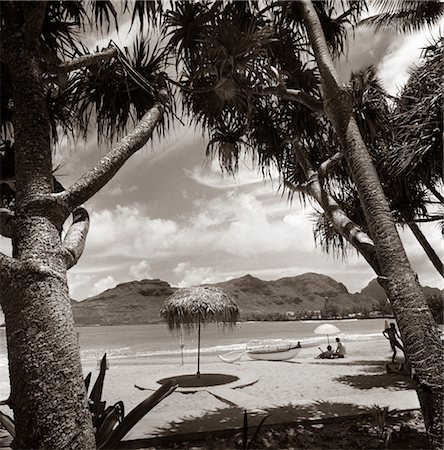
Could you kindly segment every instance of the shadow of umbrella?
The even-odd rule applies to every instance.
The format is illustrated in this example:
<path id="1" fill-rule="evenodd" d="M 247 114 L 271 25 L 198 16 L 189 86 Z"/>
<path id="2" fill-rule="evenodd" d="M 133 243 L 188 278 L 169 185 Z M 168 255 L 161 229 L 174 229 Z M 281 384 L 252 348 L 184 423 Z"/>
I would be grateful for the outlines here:
<path id="1" fill-rule="evenodd" d="M 178 332 L 183 328 L 189 335 L 196 327 L 198 331 L 198 348 L 197 375 L 200 376 L 200 353 L 201 331 L 201 324 L 216 322 L 225 326 L 234 326 L 239 316 L 239 310 L 236 304 L 225 292 L 218 288 L 212 287 L 199 287 L 182 288 L 178 290 L 168 298 L 161 308 L 160 313 L 167 323 L 171 332 Z"/>
<path id="2" fill-rule="evenodd" d="M 328 345 L 330 345 L 329 339 L 329 335 L 335 334 L 339 334 L 341 332 L 339 328 L 338 329 L 335 325 L 329 324 L 323 324 L 319 326 L 314 330 L 314 334 L 318 334 L 327 335 Z"/>

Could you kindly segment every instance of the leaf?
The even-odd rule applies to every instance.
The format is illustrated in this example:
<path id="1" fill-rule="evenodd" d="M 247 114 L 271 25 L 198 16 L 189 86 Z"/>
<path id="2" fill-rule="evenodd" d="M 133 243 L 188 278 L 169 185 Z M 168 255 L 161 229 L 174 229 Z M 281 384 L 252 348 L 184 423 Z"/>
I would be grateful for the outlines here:
<path id="1" fill-rule="evenodd" d="M 104 402 L 101 402 L 102 393 L 107 364 L 106 352 L 101 361 L 100 367 L 100 371 L 97 379 L 92 389 L 90 396 L 92 403 L 91 411 L 95 419 L 99 417 L 100 410 L 104 411 Z"/>
<path id="2" fill-rule="evenodd" d="M 15 424 L 13 420 L 13 419 L 8 416 L 0 411 L 0 423 L 14 439 L 16 435 Z"/>
<path id="3" fill-rule="evenodd" d="M 266 416 L 262 418 L 248 446 L 247 445 L 247 449 L 251 449 L 255 441 L 256 440 L 260 430 L 268 416 Z"/>
<path id="4" fill-rule="evenodd" d="M 116 448 L 125 435 L 152 409 L 161 401 L 172 393 L 177 388 L 177 384 L 173 385 L 172 380 L 163 385 L 149 397 L 134 408 L 112 432 L 108 440 L 98 447 L 99 449 L 111 449 Z"/>
<path id="5" fill-rule="evenodd" d="M 248 415 L 246 410 L 244 410 L 243 420 L 242 439 L 242 449 L 245 450 L 247 449 L 248 439 Z"/>
<path id="6" fill-rule="evenodd" d="M 90 371 L 87 376 L 86 376 L 84 381 L 86 390 L 88 392 L 91 380 L 92 374 Z"/>
<path id="7" fill-rule="evenodd" d="M 108 440 L 115 425 L 123 420 L 124 413 L 124 409 L 123 402 L 120 401 L 114 405 L 107 408 L 107 409 L 104 413 L 103 418 L 100 425 L 97 429 L 96 434 L 96 441 L 97 447 L 104 443 Z"/>

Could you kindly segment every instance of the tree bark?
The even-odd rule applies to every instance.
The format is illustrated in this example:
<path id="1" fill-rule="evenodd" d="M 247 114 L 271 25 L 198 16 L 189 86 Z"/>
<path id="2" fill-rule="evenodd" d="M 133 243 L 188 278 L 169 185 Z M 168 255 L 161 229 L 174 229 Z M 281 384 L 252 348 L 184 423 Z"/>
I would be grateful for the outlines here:
<path id="1" fill-rule="evenodd" d="M 14 100 L 14 124 L 16 180 L 16 207 L 11 233 L 13 237 L 13 264 L 2 258 L 3 264 L 15 265 L 13 276 L 1 276 L 1 303 L 5 316 L 11 390 L 10 399 L 16 425 L 15 447 L 25 449 L 33 448 L 56 449 L 95 449 L 95 440 L 86 395 L 66 276 L 66 264 L 60 241 L 60 231 L 66 212 L 60 214 L 54 202 L 44 202 L 52 190 L 52 158 L 50 145 L 49 124 L 40 64 L 39 46 L 40 28 L 47 5 L 41 2 L 26 4 L 18 2 L 12 6 L 16 11 L 5 22 L 14 28 L 3 43 L 3 58 L 10 70 Z"/>
<path id="2" fill-rule="evenodd" d="M 346 160 L 354 180 L 371 234 L 375 244 L 383 276 L 379 277 L 383 284 L 393 309 L 409 360 L 417 378 L 417 391 L 426 427 L 431 441 L 435 448 L 442 448 L 443 428 L 443 352 L 438 329 L 434 321 L 415 273 L 411 269 L 376 171 L 352 113 L 350 93 L 341 85 L 330 55 L 319 19 L 310 0 L 303 0 L 300 5 L 309 39 L 314 52 L 320 73 L 326 114 L 334 125 Z"/>
<path id="3" fill-rule="evenodd" d="M 348 217 L 340 206 L 331 195 L 327 193 L 319 179 L 319 175 L 313 168 L 303 148 L 295 141 L 293 144 L 296 158 L 304 173 L 308 181 L 304 191 L 314 199 L 323 210 L 326 216 L 336 231 L 345 239 L 360 253 L 373 269 L 377 275 L 381 274 L 379 263 L 374 244 L 370 237 L 363 231 Z M 291 186 L 285 185 L 291 189 Z"/>

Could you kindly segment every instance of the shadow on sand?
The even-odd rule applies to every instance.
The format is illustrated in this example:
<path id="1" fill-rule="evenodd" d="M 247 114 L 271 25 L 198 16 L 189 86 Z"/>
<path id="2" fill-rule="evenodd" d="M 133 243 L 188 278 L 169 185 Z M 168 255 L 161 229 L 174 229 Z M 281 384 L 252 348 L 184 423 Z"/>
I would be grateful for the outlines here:
<path id="1" fill-rule="evenodd" d="M 258 425 L 261 420 L 264 416 L 268 416 L 266 424 L 287 423 L 309 420 L 320 420 L 332 417 L 340 417 L 346 415 L 356 415 L 371 412 L 373 408 L 345 403 L 325 402 L 321 401 L 306 405 L 294 405 L 290 404 L 282 406 L 269 408 L 259 411 L 249 411 L 249 425 L 254 427 Z M 174 434 L 181 434 L 201 432 L 208 432 L 209 430 L 232 429 L 241 428 L 244 414 L 244 409 L 239 407 L 229 407 L 215 410 L 198 417 L 192 416 L 185 416 L 181 422 L 171 422 L 165 427 L 160 428 L 156 430 L 155 434 L 159 436 L 170 436 Z"/>

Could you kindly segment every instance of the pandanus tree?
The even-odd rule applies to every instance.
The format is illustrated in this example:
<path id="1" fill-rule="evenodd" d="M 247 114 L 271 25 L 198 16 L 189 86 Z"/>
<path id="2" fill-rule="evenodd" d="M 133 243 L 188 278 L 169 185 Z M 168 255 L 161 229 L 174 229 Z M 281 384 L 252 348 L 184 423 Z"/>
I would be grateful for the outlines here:
<path id="1" fill-rule="evenodd" d="M 262 11 L 258 5 L 212 3 L 211 9 L 202 3 L 194 5 L 193 14 L 171 23 L 169 31 L 173 47 L 183 62 L 181 85 L 185 109 L 210 132 L 209 152 L 218 154 L 224 170 L 235 171 L 242 149 L 251 152 L 264 171 L 272 163 L 281 171 L 285 186 L 311 199 L 319 205 L 334 230 L 355 247 L 375 271 L 390 300 L 405 346 L 407 356 L 415 372 L 418 395 L 429 435 L 435 447 L 442 446 L 443 361 L 438 329 L 428 308 L 416 275 L 411 268 L 397 230 L 394 218 L 374 161 L 379 148 L 366 143 L 363 138 L 364 131 L 372 132 L 367 121 L 360 121 L 351 86 L 340 83 L 332 58 L 344 47 L 344 24 L 355 24 L 363 7 L 363 2 L 304 2 L 268 2 Z M 351 197 L 359 206 L 348 211 L 342 207 L 334 188 L 342 184 L 353 190 Z M 193 32 L 194 46 L 186 46 L 183 36 L 190 37 L 185 28 Z M 349 214 L 360 210 L 362 228 Z M 193 17 L 209 17 L 193 29 Z"/>
<path id="2" fill-rule="evenodd" d="M 26 2 L 10 1 L 1 3 L 1 96 L 2 164 L 3 194 L 8 197 L 2 204 L 0 226 L 2 235 L 12 240 L 12 256 L 0 254 L 0 282 L 1 304 L 5 317 L 11 391 L 8 402 L 14 413 L 16 432 L 14 445 L 18 448 L 91 449 L 96 447 L 80 362 L 79 349 L 73 321 L 66 271 L 76 264 L 83 250 L 89 225 L 88 213 L 82 205 L 104 186 L 128 159 L 148 141 L 157 129 L 160 133 L 167 123 L 164 114 L 169 97 L 163 79 L 161 55 L 144 40 L 138 40 L 132 52 L 123 53 L 115 46 L 91 54 L 82 42 L 82 32 L 89 27 L 107 26 L 118 18 L 112 2 L 52 1 Z M 93 125 L 101 138 L 119 138 L 102 159 L 70 186 L 55 188 L 53 169 L 53 151 L 56 139 L 65 132 L 76 138 Z M 71 215 L 73 220 L 64 234 L 61 229 Z"/>
<path id="3" fill-rule="evenodd" d="M 399 98 L 391 97 L 383 90 L 376 77 L 376 72 L 373 66 L 362 68 L 351 76 L 350 84 L 352 88 L 353 108 L 358 125 L 365 142 L 370 151 L 394 217 L 400 226 L 408 226 L 438 272 L 443 276 L 443 265 L 435 251 L 421 231 L 417 223 L 430 222 L 441 220 L 443 216 L 436 212 L 434 196 L 439 195 L 440 175 L 438 169 L 442 156 L 439 142 L 440 123 L 442 90 L 437 82 L 442 71 L 438 64 L 432 65 L 423 62 L 416 70 L 422 75 L 412 76 L 408 86 L 416 79 L 423 79 L 423 90 L 429 90 L 429 96 L 422 92 L 423 102 L 418 100 L 419 108 L 406 108 L 405 103 L 412 104 L 413 94 L 403 95 Z M 361 209 L 356 191 L 343 184 L 351 181 L 346 177 L 342 177 L 343 183 L 336 187 L 334 197 L 361 228 L 367 230 L 364 213 L 350 210 L 356 208 Z M 317 240 L 327 252 L 339 250 L 344 253 L 347 248 L 341 236 L 336 234 L 322 215 L 318 220 L 315 230 Z M 420 153 L 417 159 L 426 159 L 425 164 L 410 164 L 416 153 Z M 420 126 L 426 130 L 418 136 Z M 421 117 L 413 117 L 421 111 Z M 432 49 L 441 49 L 439 44 Z M 430 58 L 431 47 L 427 52 Z M 440 58 L 435 54 L 435 61 Z"/>

